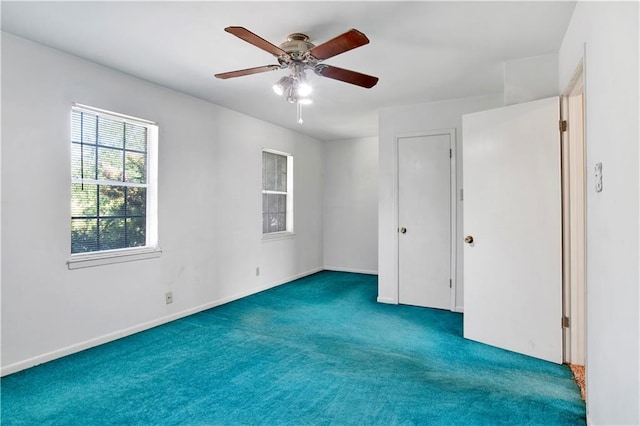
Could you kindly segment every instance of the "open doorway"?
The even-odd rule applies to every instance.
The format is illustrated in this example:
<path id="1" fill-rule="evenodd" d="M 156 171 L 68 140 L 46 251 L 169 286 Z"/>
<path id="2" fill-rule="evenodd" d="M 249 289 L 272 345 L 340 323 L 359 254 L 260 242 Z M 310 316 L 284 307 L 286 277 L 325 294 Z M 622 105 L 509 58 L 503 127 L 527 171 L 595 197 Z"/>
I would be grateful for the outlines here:
<path id="1" fill-rule="evenodd" d="M 563 285 L 564 337 L 564 361 L 572 366 L 584 398 L 586 397 L 585 379 L 584 375 L 586 360 L 586 292 L 585 265 L 585 211 L 585 151 L 584 100 L 585 96 L 583 62 L 581 61 L 561 97 L 561 125 L 565 126 L 562 133 L 562 179 L 563 201 Z"/>

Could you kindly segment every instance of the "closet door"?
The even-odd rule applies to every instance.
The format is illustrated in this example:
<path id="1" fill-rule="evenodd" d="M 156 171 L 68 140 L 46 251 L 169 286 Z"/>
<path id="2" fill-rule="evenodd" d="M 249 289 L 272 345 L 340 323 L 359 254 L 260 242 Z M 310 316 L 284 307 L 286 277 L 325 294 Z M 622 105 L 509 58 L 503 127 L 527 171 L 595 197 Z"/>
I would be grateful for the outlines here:
<path id="1" fill-rule="evenodd" d="M 452 309 L 451 294 L 451 161 L 450 154 L 452 134 L 446 133 L 411 137 L 398 137 L 398 211 L 399 219 L 398 240 L 399 272 L 398 279 L 399 303 L 403 304 L 446 309 Z"/>

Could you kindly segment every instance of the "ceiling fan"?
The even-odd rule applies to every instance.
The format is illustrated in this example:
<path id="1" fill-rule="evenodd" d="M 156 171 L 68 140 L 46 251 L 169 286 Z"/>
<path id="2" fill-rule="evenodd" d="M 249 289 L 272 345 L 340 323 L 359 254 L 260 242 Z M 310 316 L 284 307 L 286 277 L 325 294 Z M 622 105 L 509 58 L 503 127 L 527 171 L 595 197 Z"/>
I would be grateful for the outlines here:
<path id="1" fill-rule="evenodd" d="M 225 31 L 232 34 L 253 45 L 275 56 L 279 64 L 268 65 L 216 74 L 215 78 L 226 79 L 281 69 L 290 69 L 290 74 L 282 78 L 272 86 L 277 95 L 286 95 L 286 100 L 290 103 L 296 103 L 298 107 L 298 122 L 302 123 L 301 113 L 303 104 L 311 104 L 311 87 L 308 83 L 305 70 L 313 70 L 315 74 L 366 88 L 371 88 L 377 84 L 379 78 L 357 72 L 324 64 L 323 61 L 337 55 L 369 43 L 368 38 L 358 30 L 352 29 L 322 44 L 316 46 L 310 42 L 307 35 L 300 33 L 289 34 L 287 41 L 277 46 L 260 37 L 243 27 L 232 26 L 225 28 Z"/>

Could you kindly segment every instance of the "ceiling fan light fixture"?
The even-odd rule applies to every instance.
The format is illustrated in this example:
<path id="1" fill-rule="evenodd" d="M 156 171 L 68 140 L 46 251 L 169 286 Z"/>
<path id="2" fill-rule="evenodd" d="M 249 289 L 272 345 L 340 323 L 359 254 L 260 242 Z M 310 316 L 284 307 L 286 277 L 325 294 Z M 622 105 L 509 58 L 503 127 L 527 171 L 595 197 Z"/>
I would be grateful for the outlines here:
<path id="1" fill-rule="evenodd" d="M 278 83 L 275 83 L 272 87 L 274 92 L 279 96 L 281 96 L 284 94 L 284 90 L 283 86 Z"/>
<path id="2" fill-rule="evenodd" d="M 306 97 L 310 95 L 312 91 L 312 87 L 308 82 L 306 74 L 303 68 L 302 70 L 297 70 L 292 76 L 296 88 L 296 92 L 299 97 Z"/>
<path id="3" fill-rule="evenodd" d="M 292 85 L 288 87 L 286 93 L 286 98 L 287 102 L 292 104 L 297 102 L 298 98 L 295 92 L 295 90 L 293 86 Z"/>
<path id="4" fill-rule="evenodd" d="M 282 96 L 287 90 L 291 85 L 290 77 L 287 76 L 283 77 L 278 81 L 272 87 L 274 91 L 278 96 Z"/>
<path id="5" fill-rule="evenodd" d="M 305 97 L 309 96 L 312 92 L 312 87 L 307 83 L 303 81 L 302 81 L 298 83 L 297 88 L 297 94 L 301 97 Z"/>

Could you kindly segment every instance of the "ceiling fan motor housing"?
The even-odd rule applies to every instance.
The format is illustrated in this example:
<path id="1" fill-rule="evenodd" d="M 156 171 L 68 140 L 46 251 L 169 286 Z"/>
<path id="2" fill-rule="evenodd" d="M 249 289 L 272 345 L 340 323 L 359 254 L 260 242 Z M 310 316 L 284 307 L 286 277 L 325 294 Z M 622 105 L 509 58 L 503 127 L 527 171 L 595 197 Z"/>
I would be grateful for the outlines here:
<path id="1" fill-rule="evenodd" d="M 283 42 L 279 47 L 290 55 L 294 59 L 302 59 L 302 55 L 316 46 L 307 40 L 310 38 L 306 35 L 301 33 L 294 33 L 289 35 L 287 41 Z"/>

